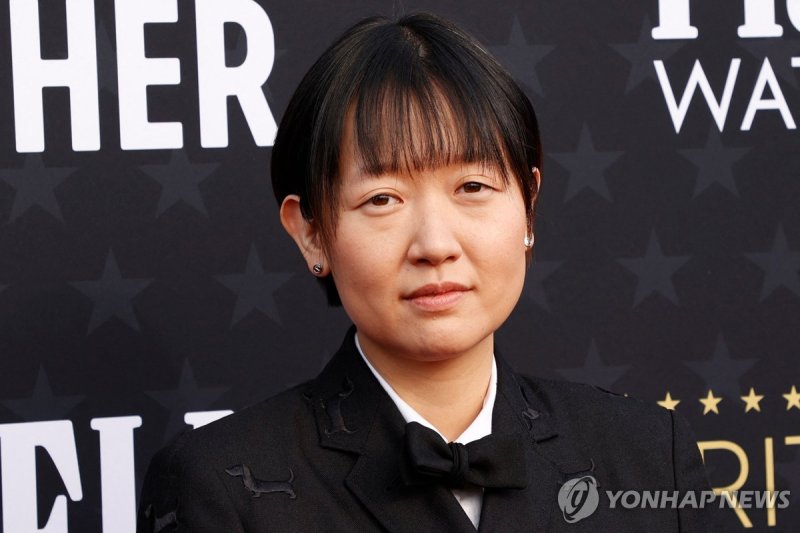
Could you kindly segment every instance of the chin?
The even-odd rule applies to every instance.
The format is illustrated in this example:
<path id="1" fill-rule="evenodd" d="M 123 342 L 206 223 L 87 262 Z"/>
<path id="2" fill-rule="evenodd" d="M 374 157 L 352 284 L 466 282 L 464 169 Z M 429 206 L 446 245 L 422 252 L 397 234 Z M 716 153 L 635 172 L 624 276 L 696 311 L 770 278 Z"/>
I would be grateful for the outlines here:
<path id="1" fill-rule="evenodd" d="M 425 327 L 417 329 L 417 335 L 415 339 L 417 348 L 411 350 L 426 354 L 425 360 L 443 360 L 456 357 L 471 349 L 484 340 L 491 332 L 482 335 L 478 333 L 481 328 L 477 328 L 472 325 L 466 325 L 456 328 L 446 327 L 442 324 L 434 327 Z"/>

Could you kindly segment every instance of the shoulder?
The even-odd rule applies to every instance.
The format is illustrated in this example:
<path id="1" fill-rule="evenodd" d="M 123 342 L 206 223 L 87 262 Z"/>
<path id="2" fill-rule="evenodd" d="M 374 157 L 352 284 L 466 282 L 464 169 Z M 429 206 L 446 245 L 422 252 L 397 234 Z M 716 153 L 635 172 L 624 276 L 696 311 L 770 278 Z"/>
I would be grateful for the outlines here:
<path id="1" fill-rule="evenodd" d="M 664 408 L 652 402 L 609 391 L 599 387 L 587 384 L 525 376 L 519 376 L 531 389 L 539 402 L 543 404 L 546 411 L 558 421 L 560 427 L 595 447 L 604 443 L 614 447 L 622 443 L 639 444 L 643 447 L 652 448 L 656 447 L 671 448 L 677 439 L 695 444 L 695 439 L 687 421 L 679 413 Z"/>
<path id="2" fill-rule="evenodd" d="M 634 416 L 663 418 L 667 411 L 653 402 L 646 402 L 634 397 L 607 390 L 597 386 L 581 383 L 522 375 L 517 376 L 528 385 L 538 397 L 556 411 L 564 411 L 575 416 Z"/>
<path id="3" fill-rule="evenodd" d="M 254 454 L 263 455 L 264 449 L 269 449 L 272 456 L 285 450 L 287 442 L 296 442 L 301 433 L 308 428 L 313 419 L 308 401 L 303 396 L 308 384 L 304 383 L 234 413 L 204 426 L 184 432 L 157 454 L 173 462 L 193 462 L 199 459 L 205 459 L 225 463 Z"/>
<path id="4" fill-rule="evenodd" d="M 151 460 L 146 476 L 144 491 L 150 484 L 162 491 L 165 486 L 180 492 L 183 484 L 194 484 L 199 481 L 212 484 L 229 469 L 238 465 L 257 465 L 266 468 L 285 464 L 287 458 L 306 442 L 315 442 L 317 438 L 316 426 L 307 401 L 304 397 L 305 383 L 201 427 L 183 432 L 155 454 Z"/>
<path id="5" fill-rule="evenodd" d="M 314 442 L 318 439 L 314 420 L 303 393 L 307 384 L 303 384 L 202 427 L 184 432 L 154 455 L 147 470 L 142 488 L 138 518 L 138 532 L 159 531 L 158 523 L 164 526 L 164 520 L 177 520 L 191 530 L 193 525 L 203 530 L 240 531 L 239 514 L 230 502 L 231 486 L 241 485 L 240 477 L 245 470 L 256 469 L 275 479 L 285 479 L 287 475 L 287 460 L 308 442 Z"/>

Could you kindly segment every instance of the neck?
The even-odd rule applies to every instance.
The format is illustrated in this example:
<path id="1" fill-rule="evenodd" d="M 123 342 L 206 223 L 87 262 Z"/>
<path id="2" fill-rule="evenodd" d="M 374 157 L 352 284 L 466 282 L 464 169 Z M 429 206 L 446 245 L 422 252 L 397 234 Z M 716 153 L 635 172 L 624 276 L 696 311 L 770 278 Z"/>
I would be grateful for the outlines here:
<path id="1" fill-rule="evenodd" d="M 466 352 L 440 360 L 427 360 L 423 357 L 397 357 L 367 337 L 359 334 L 358 338 L 365 355 L 373 366 L 403 400 L 434 426 L 449 441 L 456 439 L 472 422 L 481 411 L 490 381 L 493 354 L 493 333 Z"/>

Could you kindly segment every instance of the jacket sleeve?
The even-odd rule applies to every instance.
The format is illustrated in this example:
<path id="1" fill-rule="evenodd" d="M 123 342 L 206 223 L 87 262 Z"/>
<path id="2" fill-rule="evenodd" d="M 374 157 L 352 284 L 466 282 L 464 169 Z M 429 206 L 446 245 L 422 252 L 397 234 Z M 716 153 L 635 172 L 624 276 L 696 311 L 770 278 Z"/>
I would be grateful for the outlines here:
<path id="1" fill-rule="evenodd" d="M 137 533 L 208 532 L 243 532 L 244 530 L 237 512 L 215 468 L 201 457 L 205 454 L 192 451 L 186 445 L 186 433 L 171 445 L 158 452 L 151 461 L 146 474 L 142 489 L 137 517 Z"/>
<path id="2" fill-rule="evenodd" d="M 682 495 L 690 491 L 694 491 L 699 503 L 702 497 L 701 491 L 711 491 L 700 452 L 698 448 L 696 438 L 687 420 L 681 415 L 671 410 L 673 437 L 673 468 L 675 489 Z M 722 511 L 719 507 L 719 499 L 715 500 L 701 509 L 688 506 L 678 510 L 680 533 L 721 532 L 720 518 Z"/>

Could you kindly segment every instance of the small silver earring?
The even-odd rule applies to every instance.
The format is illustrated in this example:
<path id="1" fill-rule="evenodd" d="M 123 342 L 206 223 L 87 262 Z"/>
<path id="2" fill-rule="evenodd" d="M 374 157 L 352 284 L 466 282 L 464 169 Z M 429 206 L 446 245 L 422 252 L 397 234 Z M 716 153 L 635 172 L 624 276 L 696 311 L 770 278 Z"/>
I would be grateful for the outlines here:
<path id="1" fill-rule="evenodd" d="M 321 274 L 323 270 L 323 266 L 321 263 L 317 263 L 313 265 L 312 269 L 314 274 L 317 275 Z"/>
<path id="2" fill-rule="evenodd" d="M 527 249 L 528 249 L 532 248 L 535 240 L 534 236 L 531 232 L 531 234 L 526 234 L 525 238 L 524 239 L 524 244 Z"/>

